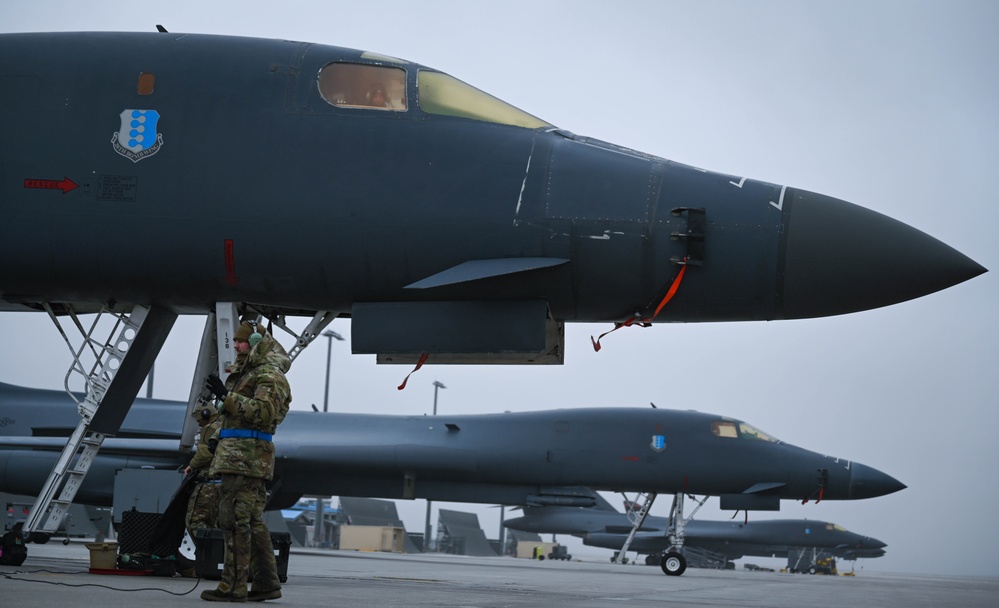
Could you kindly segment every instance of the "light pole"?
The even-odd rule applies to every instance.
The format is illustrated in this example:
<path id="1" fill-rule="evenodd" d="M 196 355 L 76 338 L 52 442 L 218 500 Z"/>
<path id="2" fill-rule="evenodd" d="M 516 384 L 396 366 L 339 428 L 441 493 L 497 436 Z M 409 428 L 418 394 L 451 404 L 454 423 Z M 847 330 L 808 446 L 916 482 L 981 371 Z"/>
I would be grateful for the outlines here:
<path id="1" fill-rule="evenodd" d="M 433 415 L 436 416 L 437 411 L 437 407 L 438 389 L 446 389 L 446 386 L 436 380 L 432 383 L 435 389 L 434 394 L 434 398 Z"/>
<path id="2" fill-rule="evenodd" d="M 424 546 L 424 552 L 429 552 L 430 546 L 431 525 L 430 522 L 432 501 L 428 499 L 427 502 L 427 506 L 425 523 Z M 433 415 L 436 416 L 437 410 L 438 389 L 446 389 L 445 385 L 439 381 L 435 380 L 433 383 L 434 389 L 434 394 Z"/>
<path id="3" fill-rule="evenodd" d="M 501 556 L 506 556 L 506 551 L 505 528 L 503 524 L 505 517 L 505 505 L 500 505 L 500 514 L 499 537 L 499 543 Z"/>
<path id="4" fill-rule="evenodd" d="M 325 386 L 323 413 L 328 411 L 329 382 L 330 378 L 331 356 L 331 350 L 332 338 L 342 342 L 345 339 L 339 334 L 331 330 L 326 330 L 321 334 L 328 339 L 327 360 Z"/>
<path id="5" fill-rule="evenodd" d="M 331 352 L 332 338 L 342 342 L 345 339 L 339 334 L 331 330 L 326 330 L 321 334 L 328 339 L 327 359 L 325 385 L 323 413 L 327 413 L 328 409 L 329 386 L 331 362 Z M 313 540 L 316 545 L 321 547 L 325 539 L 324 530 L 324 508 L 323 497 L 316 495 L 316 513 L 314 525 L 314 536 Z"/>

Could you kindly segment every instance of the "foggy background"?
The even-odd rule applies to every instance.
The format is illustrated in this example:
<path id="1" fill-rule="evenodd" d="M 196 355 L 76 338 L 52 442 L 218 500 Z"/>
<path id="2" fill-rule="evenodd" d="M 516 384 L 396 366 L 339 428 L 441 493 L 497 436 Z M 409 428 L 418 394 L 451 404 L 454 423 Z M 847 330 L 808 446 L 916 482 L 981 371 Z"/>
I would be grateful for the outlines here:
<path id="1" fill-rule="evenodd" d="M 425 366 L 399 391 L 409 366 L 376 366 L 373 356 L 350 356 L 348 320 L 335 320 L 330 327 L 349 341 L 332 343 L 329 411 L 416 415 L 432 412 L 435 379 L 447 386 L 438 395 L 438 415 L 600 406 L 694 409 L 740 418 L 791 444 L 869 464 L 901 480 L 909 489 L 886 497 L 852 502 L 783 503 L 781 513 L 751 514 L 750 519 L 798 517 L 831 521 L 888 543 L 886 557 L 856 562 L 868 571 L 999 575 L 993 552 L 999 544 L 997 366 L 997 290 L 999 206 L 995 192 L 999 154 L 999 4 L 987 1 L 696 2 L 395 1 L 163 2 L 7 0 L 0 5 L 0 32 L 99 30 L 191 32 L 291 39 L 374 51 L 440 69 L 561 128 L 707 169 L 807 189 L 862 205 L 923 230 L 991 269 L 990 273 L 934 295 L 878 310 L 818 320 L 676 325 L 623 329 L 605 338 L 597 354 L 588 341 L 612 325 L 567 325 L 565 366 Z M 71 361 L 68 349 L 45 314 L 0 313 L 0 382 L 58 390 Z M 204 317 L 180 317 L 155 366 L 154 397 L 187 400 Z M 322 409 L 328 341 L 321 337 L 297 359 L 289 375 L 296 410 Z M 499 510 L 482 505 L 433 503 L 437 507 L 476 512 L 489 538 L 498 535 Z M 423 531 L 425 501 L 395 501 L 409 532 Z M 569 542 L 571 554 L 604 559 L 612 552 Z M 698 518 L 728 519 L 711 498 Z M 671 498 L 664 495 L 651 513 L 665 516 Z M 169 145 L 168 117 L 163 118 L 164 145 Z M 303 225 L 302 238 L 323 238 Z M 748 559 L 758 564 L 781 565 L 779 560 Z"/>

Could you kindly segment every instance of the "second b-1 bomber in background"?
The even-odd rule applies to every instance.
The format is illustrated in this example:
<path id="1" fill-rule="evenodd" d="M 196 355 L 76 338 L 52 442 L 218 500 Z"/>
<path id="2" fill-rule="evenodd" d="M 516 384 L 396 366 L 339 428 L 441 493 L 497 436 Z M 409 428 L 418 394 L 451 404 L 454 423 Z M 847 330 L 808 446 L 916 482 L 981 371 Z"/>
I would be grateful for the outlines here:
<path id="1" fill-rule="evenodd" d="M 291 411 L 275 436 L 275 478 L 268 509 L 292 506 L 302 495 L 374 497 L 514 505 L 592 506 L 597 501 L 590 489 L 712 495 L 738 509 L 777 510 L 781 500 L 850 500 L 877 497 L 903 489 L 905 485 L 879 470 L 848 460 L 825 456 L 776 440 L 744 422 L 712 414 L 664 409 L 619 408 L 568 409 L 486 415 L 394 416 Z M 64 392 L 24 388 L 0 383 L 0 405 L 11 423 L 0 428 L 0 492 L 36 495 L 77 421 L 72 402 Z M 191 454 L 177 451 L 185 403 L 177 401 L 139 399 L 129 412 L 117 437 L 107 439 L 78 491 L 80 503 L 110 506 L 118 470 L 145 468 L 174 470 L 187 464 Z"/>
<path id="2" fill-rule="evenodd" d="M 797 319 L 833 315 L 886 306 L 944 289 L 985 272 L 977 262 L 918 230 L 863 207 L 806 190 L 704 170 L 573 133 L 544 121 L 430 67 L 369 52 L 295 41 L 162 33 L 41 33 L 0 35 L 1 141 L 18 143 L 0 148 L 0 310 L 32 312 L 73 320 L 90 346 L 74 351 L 73 369 L 82 375 L 88 393 L 77 405 L 83 420 L 66 445 L 64 462 L 116 435 L 178 314 L 208 315 L 187 408 L 194 409 L 206 372 L 226 373 L 235 314 L 261 315 L 284 327 L 287 315 L 311 318 L 291 352 L 297 356 L 336 317 L 350 317 L 353 353 L 374 354 L 381 363 L 563 363 L 566 322 L 638 323 Z M 115 328 L 105 343 L 91 336 L 77 316 L 99 310 L 115 318 Z M 180 435 L 181 452 L 193 443 L 194 423 L 178 414 L 188 425 Z M 431 493 L 422 475 L 412 479 L 416 494 Z M 549 469 L 560 468 L 560 450 L 552 449 Z M 96 364 L 79 363 L 96 343 Z M 370 452 L 371 458 L 392 461 L 384 452 Z"/>

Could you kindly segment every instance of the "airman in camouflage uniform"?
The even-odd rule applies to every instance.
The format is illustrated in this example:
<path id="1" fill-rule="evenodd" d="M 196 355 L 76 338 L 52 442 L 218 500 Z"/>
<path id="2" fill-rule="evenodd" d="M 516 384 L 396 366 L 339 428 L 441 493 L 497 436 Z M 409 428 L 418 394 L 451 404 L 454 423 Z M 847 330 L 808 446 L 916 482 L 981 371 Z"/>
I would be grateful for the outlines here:
<path id="1" fill-rule="evenodd" d="M 200 429 L 196 452 L 184 472 L 186 476 L 194 472 L 196 484 L 189 497 L 185 519 L 185 526 L 193 541 L 195 535 L 195 531 L 202 528 L 216 528 L 219 508 L 220 487 L 221 479 L 217 476 L 212 476 L 209 469 L 213 458 L 213 452 L 210 447 L 210 441 L 220 427 L 219 414 L 215 406 L 210 404 L 195 409 L 192 415 L 198 422 Z"/>
<path id="2" fill-rule="evenodd" d="M 229 392 L 223 403 L 217 449 L 211 467 L 211 474 L 220 474 L 222 479 L 219 524 L 224 534 L 226 548 L 222 578 L 217 589 L 204 591 L 201 596 L 204 600 L 229 602 L 256 601 L 281 598 L 281 590 L 270 534 L 263 520 L 263 510 L 266 499 L 265 482 L 273 477 L 274 461 L 273 434 L 288 412 L 292 394 L 284 373 L 290 368 L 290 359 L 283 347 L 261 328 L 243 322 L 234 334 L 234 344 L 238 352 L 236 364 L 225 384 Z M 251 570 L 253 575 L 253 589 L 247 592 L 247 577 Z"/>

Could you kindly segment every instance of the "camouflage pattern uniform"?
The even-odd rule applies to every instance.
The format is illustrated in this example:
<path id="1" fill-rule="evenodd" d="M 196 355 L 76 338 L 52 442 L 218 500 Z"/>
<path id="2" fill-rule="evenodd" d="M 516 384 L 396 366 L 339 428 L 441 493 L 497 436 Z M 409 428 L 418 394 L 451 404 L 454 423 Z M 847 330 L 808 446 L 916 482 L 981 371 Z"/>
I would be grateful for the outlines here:
<path id="1" fill-rule="evenodd" d="M 221 421 L 217 418 L 201 427 L 197 445 L 197 450 L 189 464 L 196 477 L 197 482 L 189 498 L 185 518 L 185 526 L 193 541 L 195 535 L 195 531 L 202 528 L 217 528 L 221 482 L 219 476 L 212 476 L 209 471 L 213 456 L 209 446 L 209 441 L 221 427 Z"/>
<path id="2" fill-rule="evenodd" d="M 253 593 L 264 593 L 281 589 L 270 534 L 263 520 L 263 511 L 266 500 L 265 482 L 273 477 L 274 461 L 274 446 L 272 440 L 249 435 L 263 433 L 272 435 L 287 414 L 291 400 L 290 387 L 284 374 L 290 367 L 290 359 L 283 347 L 268 334 L 245 355 L 240 354 L 226 384 L 229 394 L 222 406 L 221 429 L 216 435 L 219 440 L 210 473 L 222 477 L 219 524 L 224 534 L 226 547 L 223 574 L 216 593 L 227 595 L 240 600 L 247 597 L 247 579 L 249 571 L 254 575 Z M 233 432 L 238 436 L 226 436 Z"/>

